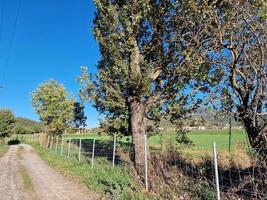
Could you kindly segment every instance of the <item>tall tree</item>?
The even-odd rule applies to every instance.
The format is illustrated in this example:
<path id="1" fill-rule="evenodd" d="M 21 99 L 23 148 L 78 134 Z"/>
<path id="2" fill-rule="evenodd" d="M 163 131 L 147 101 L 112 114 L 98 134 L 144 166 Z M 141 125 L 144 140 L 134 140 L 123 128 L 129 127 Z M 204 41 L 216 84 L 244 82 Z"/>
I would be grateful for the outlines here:
<path id="1" fill-rule="evenodd" d="M 14 115 L 13 112 L 7 109 L 1 109 L 0 112 L 0 137 L 4 137 L 9 136 L 9 135 L 11 132 L 15 124 L 16 120 Z"/>
<path id="2" fill-rule="evenodd" d="M 91 101 L 100 113 L 105 115 L 111 132 L 121 132 L 132 135 L 134 147 L 134 159 L 137 172 L 141 174 L 144 163 L 144 138 L 148 125 L 148 121 L 159 123 L 161 117 L 167 116 L 175 123 L 180 123 L 179 119 L 200 103 L 203 96 L 200 95 L 201 91 L 208 91 L 208 84 L 215 83 L 216 77 L 209 77 L 209 68 L 204 59 L 207 53 L 203 47 L 207 40 L 209 28 L 204 22 L 207 10 L 207 2 L 193 1 L 164 1 L 136 0 L 95 0 L 96 10 L 94 35 L 100 46 L 101 57 L 97 67 L 99 73 L 95 76 L 88 74 L 86 67 L 82 67 L 82 74 L 78 79 L 81 85 L 80 95 L 83 100 Z M 207 80 L 214 79 L 214 82 Z"/>
<path id="3" fill-rule="evenodd" d="M 240 120 L 242 121 L 248 135 L 251 146 L 257 150 L 264 149 L 267 156 L 267 122 L 264 121 L 263 114 L 267 112 L 267 24 L 267 5 L 266 1 L 259 0 L 247 1 L 215 1 L 214 8 L 209 23 L 213 23 L 214 27 L 212 34 L 212 39 L 209 44 L 211 45 L 209 59 L 214 68 L 220 68 L 224 74 L 222 82 L 219 86 L 221 90 L 221 94 L 228 100 L 227 103 L 231 108 L 232 112 L 236 113 Z"/>
<path id="4" fill-rule="evenodd" d="M 32 94 L 32 104 L 36 112 L 39 116 L 41 121 L 43 122 L 46 127 L 48 132 L 52 134 L 58 135 L 62 134 L 65 129 L 67 128 L 74 118 L 73 109 L 74 111 L 74 100 L 71 98 L 69 98 L 65 89 L 64 86 L 58 83 L 54 80 L 50 80 L 40 85 Z"/>

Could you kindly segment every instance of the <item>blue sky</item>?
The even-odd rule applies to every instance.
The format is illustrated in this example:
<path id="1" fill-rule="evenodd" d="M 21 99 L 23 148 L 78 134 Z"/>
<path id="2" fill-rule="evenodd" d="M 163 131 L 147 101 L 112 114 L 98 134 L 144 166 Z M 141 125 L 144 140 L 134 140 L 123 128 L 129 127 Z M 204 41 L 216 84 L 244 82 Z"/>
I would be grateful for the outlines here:
<path id="1" fill-rule="evenodd" d="M 17 8 L 19 0 L 5 0 L 3 16 L 3 23 L 0 29 L 2 36 L 0 42 L 0 85 L 5 86 L 0 91 L 0 108 L 11 108 L 16 115 L 38 120 L 38 116 L 35 114 L 30 101 L 32 91 L 37 88 L 40 83 L 50 79 L 54 79 L 64 84 L 68 91 L 72 92 L 77 96 L 79 86 L 75 80 L 80 73 L 80 66 L 84 65 L 88 66 L 90 72 L 96 72 L 96 65 L 99 58 L 99 53 L 97 44 L 93 37 L 91 27 L 95 9 L 92 0 L 47 0 L 43 1 L 29 0 L 22 0 L 12 47 L 8 58 L 8 50 L 10 46 Z M 98 114 L 88 103 L 86 106 L 87 123 L 88 127 L 93 127 L 98 125 Z M 6 67 L 6 73 L 3 83 L 1 80 Z M 3 0 L 0 0 L 0 6 L 1 4 Z M 0 9 L 0 17 L 2 13 Z"/>

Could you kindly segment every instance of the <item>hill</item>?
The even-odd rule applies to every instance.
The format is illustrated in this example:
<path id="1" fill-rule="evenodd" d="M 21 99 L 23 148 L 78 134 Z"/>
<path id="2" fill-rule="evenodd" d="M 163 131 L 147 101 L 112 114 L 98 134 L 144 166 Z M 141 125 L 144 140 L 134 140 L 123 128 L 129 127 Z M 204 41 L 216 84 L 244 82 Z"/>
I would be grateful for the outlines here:
<path id="1" fill-rule="evenodd" d="M 29 134 L 38 133 L 43 131 L 43 127 L 42 123 L 38 122 L 35 121 L 30 119 L 21 117 L 17 117 L 16 120 L 15 126 L 13 130 L 13 134 Z"/>

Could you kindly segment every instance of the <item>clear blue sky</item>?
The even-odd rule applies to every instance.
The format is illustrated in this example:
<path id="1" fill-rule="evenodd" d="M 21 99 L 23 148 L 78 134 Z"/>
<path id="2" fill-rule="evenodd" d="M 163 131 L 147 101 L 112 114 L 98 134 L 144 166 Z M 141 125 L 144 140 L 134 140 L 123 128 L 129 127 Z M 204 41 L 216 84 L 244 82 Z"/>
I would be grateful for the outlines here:
<path id="1" fill-rule="evenodd" d="M 5 0 L 3 18 L 3 23 L 0 29 L 2 36 L 0 42 L 0 83 L 5 87 L 0 90 L 0 108 L 11 108 L 16 115 L 33 119 L 38 120 L 38 117 L 31 106 L 31 92 L 41 83 L 50 79 L 54 79 L 64 84 L 68 91 L 72 92 L 77 96 L 79 86 L 75 79 L 80 73 L 80 66 L 84 65 L 88 66 L 90 72 L 94 72 L 99 57 L 99 53 L 97 44 L 93 37 L 91 28 L 95 10 L 92 0 L 22 0 L 13 42 L 9 58 L 7 64 L 8 51 L 10 44 L 19 0 Z M 86 112 L 88 119 L 87 126 L 93 127 L 98 125 L 98 114 L 88 103 L 86 106 Z M 6 66 L 6 74 L 2 84 L 1 81 Z M 0 9 L 0 17 L 3 12 Z M 0 0 L 0 6 L 1 4 L 3 0 Z"/>

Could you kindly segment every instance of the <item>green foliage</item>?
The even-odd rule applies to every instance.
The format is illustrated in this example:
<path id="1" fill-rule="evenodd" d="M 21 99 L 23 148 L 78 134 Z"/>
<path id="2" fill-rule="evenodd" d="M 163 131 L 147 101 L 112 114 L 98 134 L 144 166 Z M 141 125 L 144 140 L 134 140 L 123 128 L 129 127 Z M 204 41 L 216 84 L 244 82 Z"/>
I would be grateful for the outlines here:
<path id="1" fill-rule="evenodd" d="M 12 133 L 15 134 L 33 134 L 37 132 L 32 128 L 30 127 L 20 126 L 22 125 L 17 125 L 13 128 Z"/>
<path id="2" fill-rule="evenodd" d="M 5 109 L 1 109 L 0 112 L 0 137 L 5 137 L 10 135 L 14 126 L 16 120 L 14 115 L 11 110 Z"/>
<path id="3" fill-rule="evenodd" d="M 204 184 L 203 186 L 203 182 L 199 182 L 192 185 L 194 186 L 191 188 L 191 191 L 190 196 L 195 200 L 212 200 L 216 199 L 216 194 L 214 190 L 214 188 L 210 187 L 207 183 L 206 185 Z"/>
<path id="4" fill-rule="evenodd" d="M 16 117 L 16 122 L 14 127 L 12 131 L 13 134 L 28 134 L 41 133 L 44 129 L 43 125 L 39 122 L 38 122 L 25 118 L 18 117 L 17 119 Z"/>
<path id="5" fill-rule="evenodd" d="M 71 98 L 69 98 L 65 89 L 64 86 L 58 83 L 54 80 L 50 80 L 40 85 L 32 94 L 32 104 L 36 112 L 39 116 L 41 121 L 43 122 L 47 129 L 47 131 L 53 134 L 60 134 L 70 125 L 74 118 L 73 109 L 74 111 L 74 100 Z"/>
<path id="6" fill-rule="evenodd" d="M 84 105 L 78 102 L 75 102 L 74 105 L 74 118 L 73 122 L 75 127 L 77 128 L 81 127 L 85 127 L 86 125 L 86 123 L 87 117 L 85 116 L 84 109 L 85 108 Z"/>
<path id="7" fill-rule="evenodd" d="M 101 57 L 97 67 L 99 73 L 95 75 L 88 73 L 86 67 L 82 67 L 82 73 L 78 80 L 81 86 L 80 97 L 84 100 L 92 102 L 99 112 L 106 117 L 104 123 L 110 133 L 119 132 L 126 135 L 132 133 L 131 119 L 134 111 L 130 106 L 135 102 L 145 108 L 139 114 L 144 115 L 146 120 L 151 122 L 145 125 L 154 123 L 156 128 L 162 117 L 168 117 L 174 114 L 173 121 L 178 120 L 192 110 L 196 104 L 202 103 L 197 94 L 207 91 L 209 83 L 216 84 L 215 77 L 209 77 L 209 67 L 205 61 L 206 52 L 201 44 L 208 40 L 206 32 L 209 32 L 208 26 L 202 24 L 209 8 L 205 2 L 193 1 L 156 1 L 152 2 L 148 0 L 132 1 L 118 1 L 96 0 L 95 4 L 97 9 L 94 22 L 95 26 L 94 31 L 95 38 L 99 42 Z"/>

